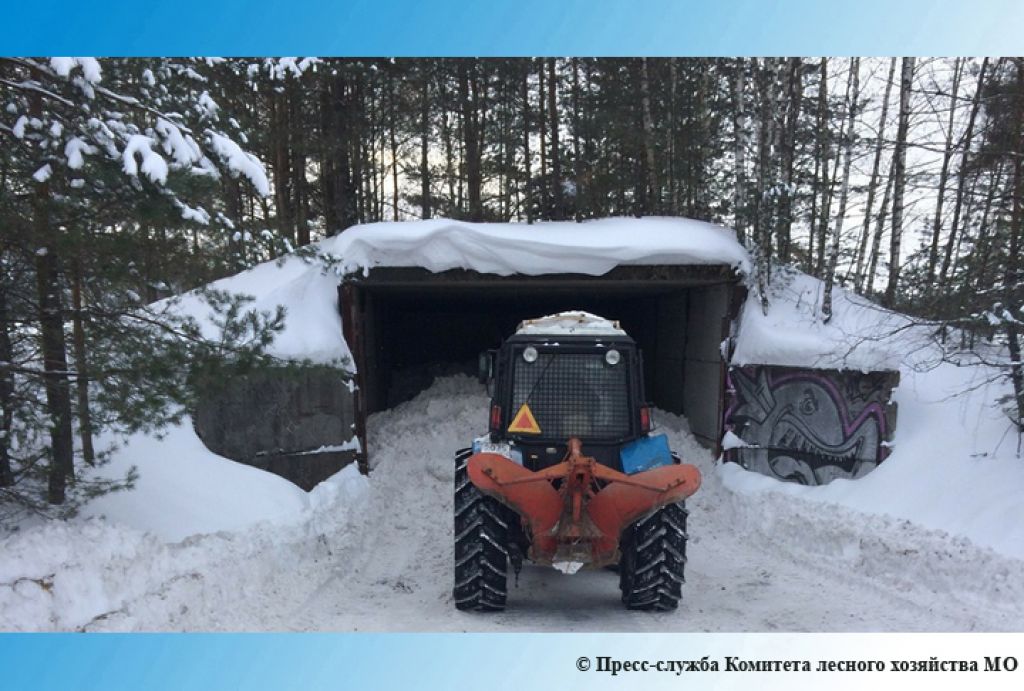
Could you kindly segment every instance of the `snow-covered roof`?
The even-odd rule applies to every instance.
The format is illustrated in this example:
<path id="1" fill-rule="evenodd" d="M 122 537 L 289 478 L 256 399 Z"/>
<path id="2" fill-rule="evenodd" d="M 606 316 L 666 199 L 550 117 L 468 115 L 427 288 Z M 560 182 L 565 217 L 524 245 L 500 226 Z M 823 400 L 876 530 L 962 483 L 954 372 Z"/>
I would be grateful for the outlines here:
<path id="1" fill-rule="evenodd" d="M 646 218 L 611 218 L 581 222 L 501 223 L 468 223 L 443 219 L 409 222 L 384 222 L 356 226 L 319 244 L 323 251 L 341 258 L 345 273 L 364 271 L 377 267 L 420 267 L 434 272 L 461 269 L 505 276 L 514 274 L 533 275 L 569 273 L 602 275 L 619 265 L 727 265 L 745 273 L 750 270 L 750 257 L 730 229 L 705 222 L 680 218 L 650 217 Z"/>
<path id="2" fill-rule="evenodd" d="M 727 265 L 748 276 L 751 258 L 729 229 L 704 222 L 677 218 L 612 218 L 581 223 L 475 224 L 442 219 L 360 225 L 318 243 L 314 249 L 337 260 L 335 271 L 325 271 L 322 263 L 292 255 L 215 282 L 213 288 L 254 296 L 256 309 L 272 311 L 279 305 L 287 307 L 286 327 L 269 348 L 276 355 L 324 362 L 351 356 L 342 334 L 336 287 L 343 274 L 364 273 L 375 267 L 418 267 L 437 272 L 460 268 L 495 275 L 536 275 L 566 273 L 601 275 L 620 265 Z M 766 316 L 754 289 L 741 311 L 732 365 L 759 364 L 838 369 L 880 370 L 896 368 L 907 348 L 905 339 L 885 338 L 908 319 L 836 287 L 834 295 L 834 317 L 828 325 L 821 322 L 822 283 L 799 272 L 774 277 Z M 201 319 L 210 311 L 193 297 L 186 297 L 183 308 Z"/>
<path id="3" fill-rule="evenodd" d="M 517 330 L 516 334 L 541 335 L 594 335 L 617 336 L 626 334 L 617 321 L 612 321 L 584 311 L 568 311 L 521 322 Z"/>
<path id="4" fill-rule="evenodd" d="M 254 297 L 252 308 L 271 312 L 280 304 L 287 308 L 285 327 L 269 348 L 277 356 L 327 362 L 351 357 L 344 339 L 337 301 L 337 285 L 342 275 L 364 273 L 375 267 L 419 267 L 435 272 L 461 268 L 494 275 L 536 275 L 566 273 L 601 275 L 620 265 L 727 265 L 743 273 L 750 270 L 750 257 L 730 229 L 693 219 L 659 218 L 614 218 L 582 222 L 504 223 L 467 223 L 443 219 L 422 221 L 374 223 L 356 226 L 314 245 L 312 249 L 337 261 L 336 272 L 325 272 L 321 262 L 291 255 L 214 282 L 212 288 Z M 209 308 L 192 294 L 183 300 L 182 310 L 197 317 L 215 335 Z"/>

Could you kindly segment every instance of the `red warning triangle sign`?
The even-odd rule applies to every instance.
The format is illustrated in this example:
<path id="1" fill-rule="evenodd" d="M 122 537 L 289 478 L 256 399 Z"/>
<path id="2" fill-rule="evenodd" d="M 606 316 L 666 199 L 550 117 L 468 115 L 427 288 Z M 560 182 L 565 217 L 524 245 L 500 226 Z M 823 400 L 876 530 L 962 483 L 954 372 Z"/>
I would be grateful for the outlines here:
<path id="1" fill-rule="evenodd" d="M 524 403 L 519 410 L 508 428 L 508 432 L 512 433 L 535 434 L 540 434 L 541 430 L 528 405 Z"/>

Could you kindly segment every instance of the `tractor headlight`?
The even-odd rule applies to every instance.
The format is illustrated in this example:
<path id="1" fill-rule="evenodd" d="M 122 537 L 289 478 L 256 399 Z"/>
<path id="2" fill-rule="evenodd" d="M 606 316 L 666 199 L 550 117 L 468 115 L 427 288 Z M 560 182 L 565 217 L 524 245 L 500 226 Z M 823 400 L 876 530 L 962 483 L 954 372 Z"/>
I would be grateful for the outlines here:
<path id="1" fill-rule="evenodd" d="M 529 346 L 523 350 L 523 359 L 528 363 L 532 363 L 536 361 L 538 357 L 538 352 L 536 348 Z"/>
<path id="2" fill-rule="evenodd" d="M 621 359 L 620 352 L 614 349 L 606 351 L 605 359 L 608 364 L 613 366 L 619 363 Z"/>

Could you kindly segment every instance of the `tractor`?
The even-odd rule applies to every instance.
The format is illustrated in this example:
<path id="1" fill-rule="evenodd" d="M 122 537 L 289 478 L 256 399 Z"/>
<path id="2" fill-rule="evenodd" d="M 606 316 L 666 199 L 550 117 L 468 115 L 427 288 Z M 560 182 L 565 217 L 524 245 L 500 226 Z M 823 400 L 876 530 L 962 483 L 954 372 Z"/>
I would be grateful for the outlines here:
<path id="1" fill-rule="evenodd" d="M 685 499 L 698 490 L 702 478 L 696 467 L 685 464 L 670 450 L 665 435 L 651 435 L 651 410 L 644 397 L 642 355 L 633 339 L 616 323 L 584 312 L 567 312 L 524 322 L 499 348 L 480 355 L 479 374 L 491 394 L 488 433 L 456 453 L 454 485 L 454 603 L 459 610 L 500 611 L 506 606 L 509 566 L 517 576 L 525 559 L 572 575 L 582 568 L 617 567 L 622 602 L 629 609 L 664 611 L 675 610 L 681 597 L 687 540 Z"/>

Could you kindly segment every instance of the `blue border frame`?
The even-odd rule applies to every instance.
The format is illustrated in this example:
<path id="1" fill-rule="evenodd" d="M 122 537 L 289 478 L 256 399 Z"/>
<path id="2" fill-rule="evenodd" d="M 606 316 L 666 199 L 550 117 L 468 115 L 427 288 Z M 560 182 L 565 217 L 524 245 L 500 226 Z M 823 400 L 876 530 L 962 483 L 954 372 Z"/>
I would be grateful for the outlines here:
<path id="1" fill-rule="evenodd" d="M 290 3 L 277 0 L 184 0 L 144 3 L 137 0 L 107 0 L 101 4 L 72 0 L 51 0 L 45 3 L 8 2 L 0 26 L 0 55 L 323 55 L 346 56 L 630 56 L 883 55 L 1004 55 L 1024 52 L 1024 4 L 1018 0 L 575 0 L 341 0 L 331 3 Z"/>

